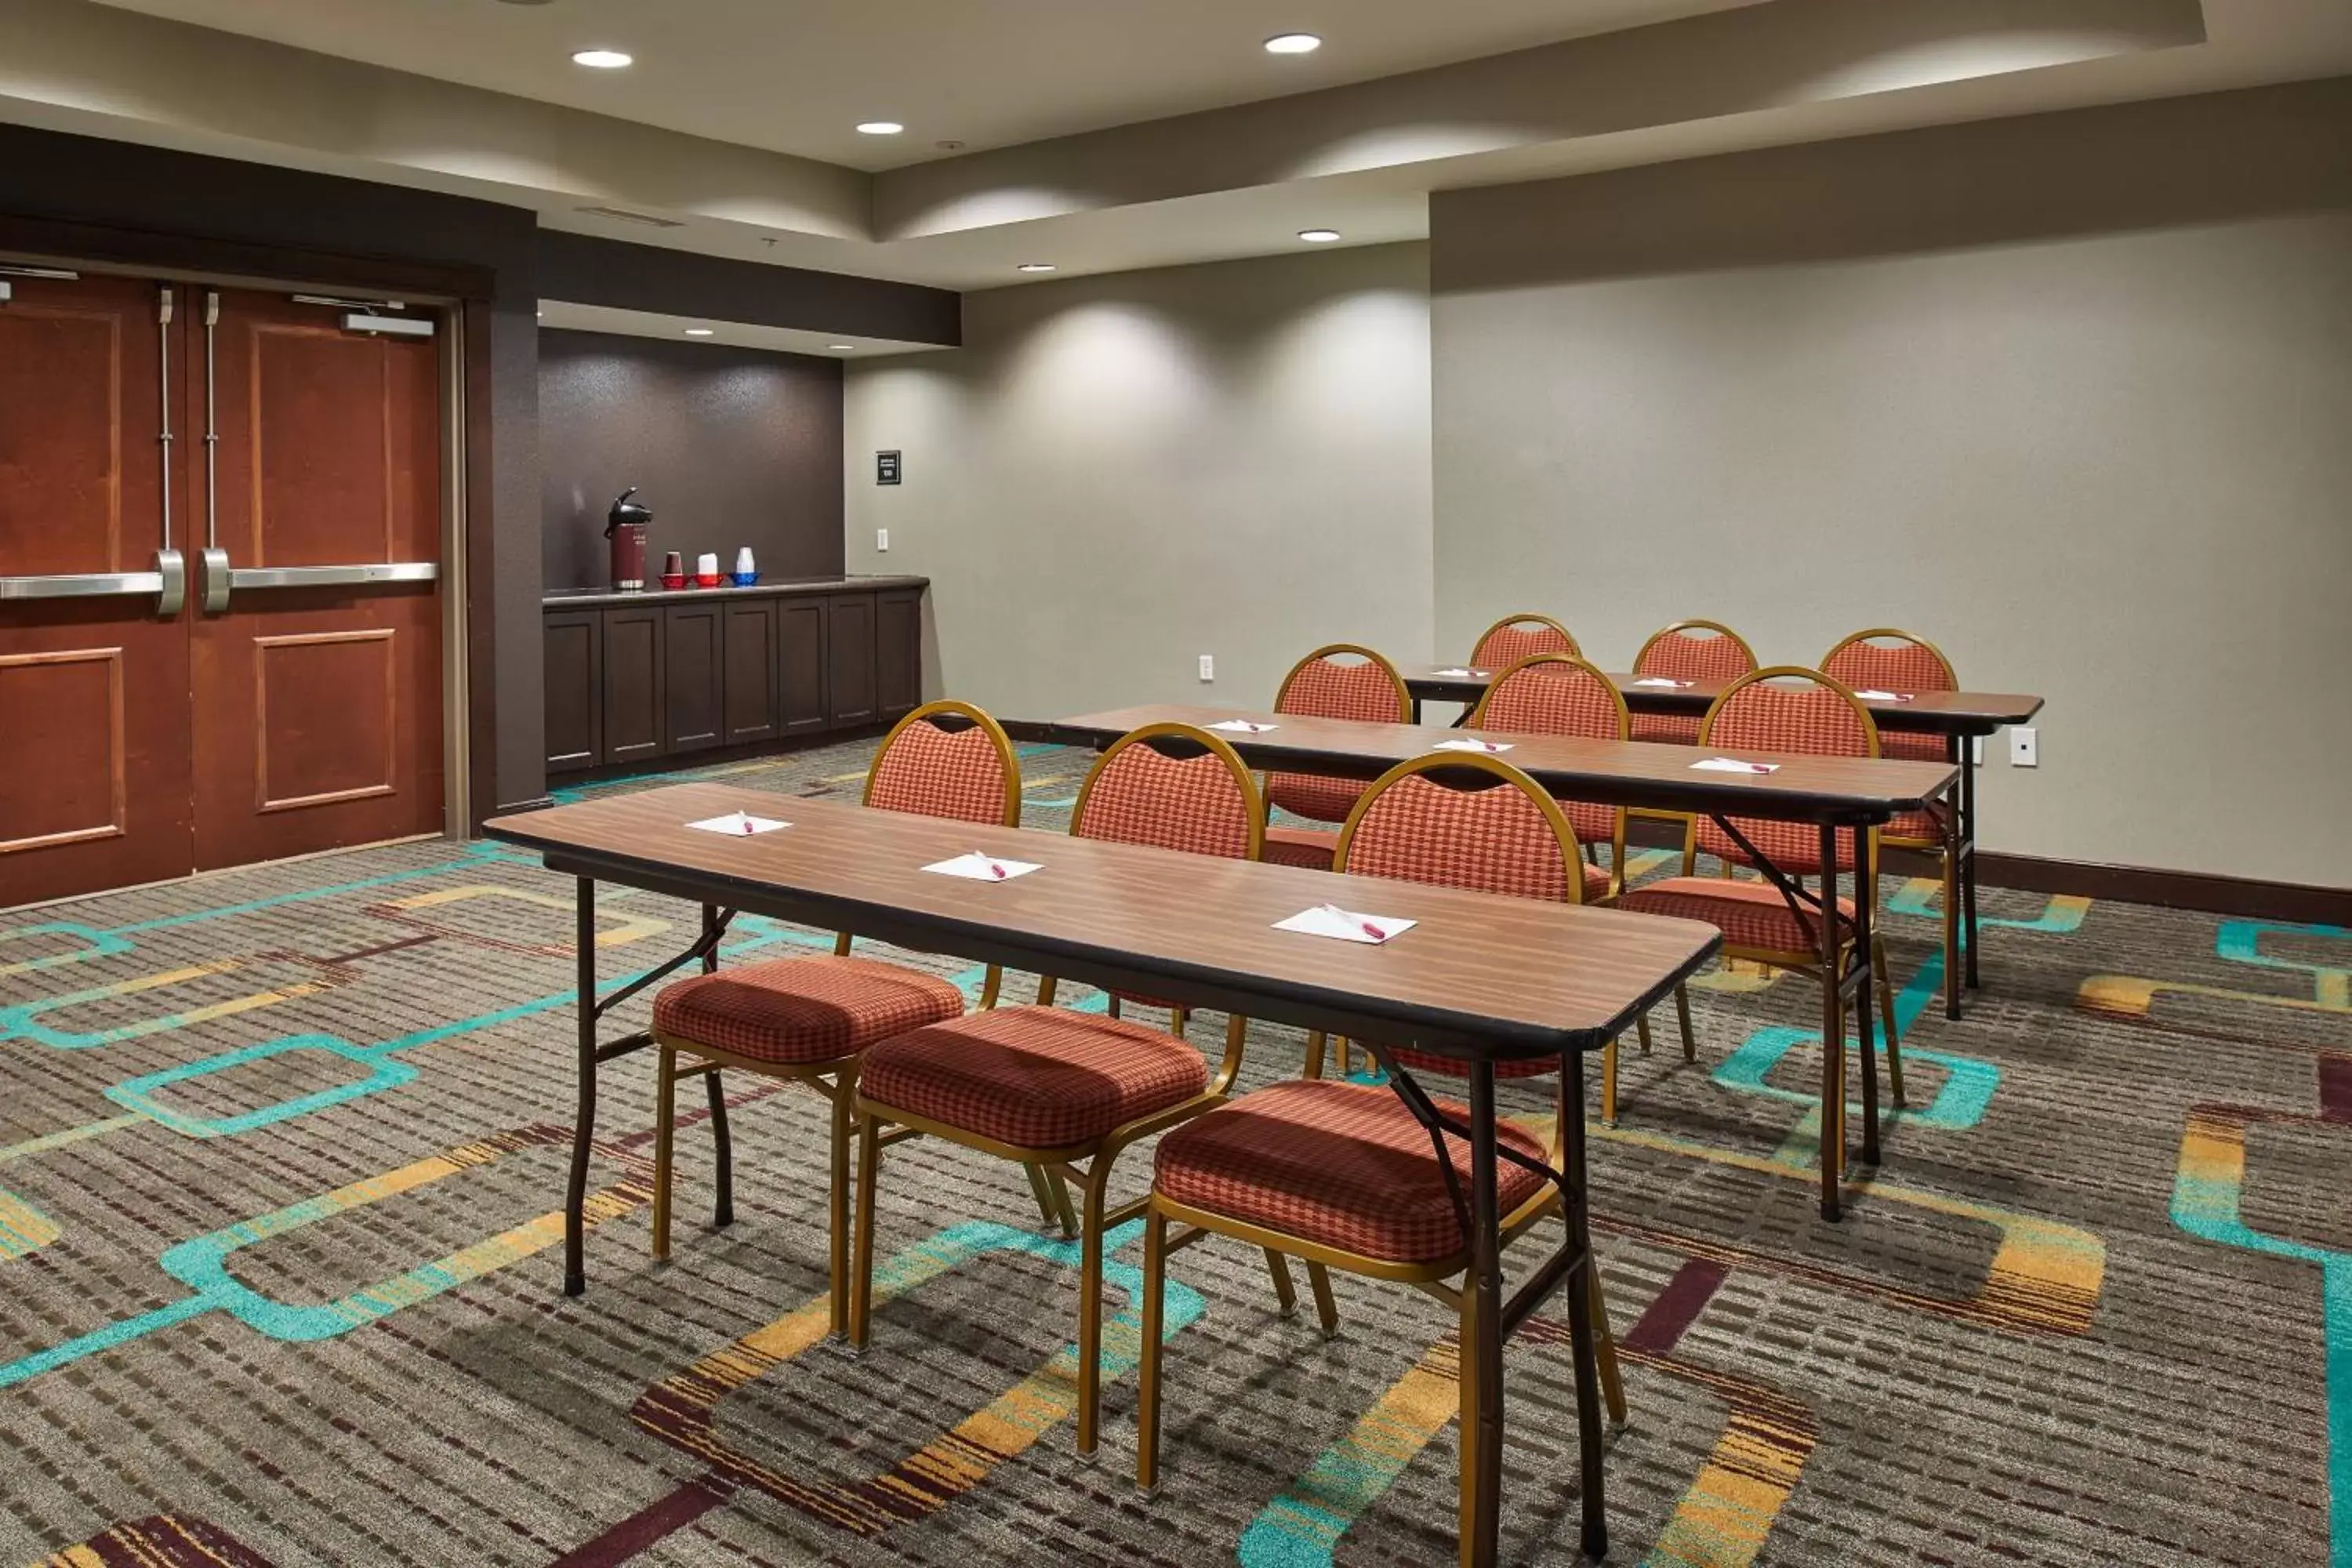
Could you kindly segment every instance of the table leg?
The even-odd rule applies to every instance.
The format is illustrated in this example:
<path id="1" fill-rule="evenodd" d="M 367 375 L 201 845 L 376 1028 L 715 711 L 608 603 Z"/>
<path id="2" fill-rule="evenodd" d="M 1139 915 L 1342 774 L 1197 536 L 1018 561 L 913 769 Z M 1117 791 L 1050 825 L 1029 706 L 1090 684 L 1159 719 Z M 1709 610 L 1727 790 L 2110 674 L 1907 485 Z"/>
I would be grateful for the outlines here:
<path id="1" fill-rule="evenodd" d="M 565 1295 L 576 1297 L 584 1293 L 583 1210 L 596 1108 L 597 1049 L 595 882 L 585 876 L 575 880 L 575 945 L 578 1066 L 577 1105 L 565 1208 Z"/>
<path id="2" fill-rule="evenodd" d="M 1864 1126 L 1861 1157 L 1865 1164 L 1880 1163 L 1878 1089 L 1874 1001 L 1874 969 L 1872 961 L 1872 923 L 1876 889 L 1876 867 L 1871 857 L 1870 829 L 1856 824 L 1852 829 L 1856 887 L 1854 898 L 1855 916 L 1853 924 L 1853 951 L 1860 970 L 1853 1011 L 1860 1052 Z"/>
<path id="3" fill-rule="evenodd" d="M 714 1063 L 705 1077 L 708 1104 L 713 1131 L 715 1175 L 714 1228 L 725 1228 L 733 1223 L 731 1190 L 731 1140 L 720 1068 Z M 701 961 L 701 972 L 707 975 L 719 969 L 719 942 L 724 931 L 719 908 L 706 903 L 702 910 L 702 934 L 706 950 Z"/>
<path id="4" fill-rule="evenodd" d="M 1978 865 L 1976 816 L 1977 767 L 1973 759 L 1973 740 L 1963 740 L 1958 790 L 1958 832 L 1960 842 L 1960 880 L 1964 907 L 1962 924 L 1966 988 L 1980 989 L 1978 956 L 1979 924 L 1978 912 Z"/>
<path id="5" fill-rule="evenodd" d="M 1819 850 L 1822 887 L 1819 929 L 1823 991 L 1822 1056 L 1820 1130 L 1821 1184 L 1820 1210 L 1823 1220 L 1834 1222 L 1840 1218 L 1841 1181 L 1843 1154 L 1843 1037 L 1837 899 L 1836 826 L 1824 823 L 1820 829 Z"/>
<path id="6" fill-rule="evenodd" d="M 1566 1185 L 1565 1208 L 1569 1244 L 1580 1262 L 1582 1277 L 1570 1276 L 1567 1288 L 1579 1433 L 1581 1514 L 1580 1545 L 1585 1557 L 1596 1562 L 1605 1557 L 1608 1548 L 1598 1366 L 1592 1307 L 1598 1293 L 1591 1288 L 1597 1265 L 1591 1251 L 1586 1173 L 1585 1133 L 1580 1109 L 1583 1103 L 1583 1052 L 1569 1053 L 1565 1064 L 1567 1093 L 1561 1115 Z"/>
<path id="7" fill-rule="evenodd" d="M 1495 1071 L 1491 1061 L 1481 1058 L 1469 1065 L 1471 1184 L 1470 1267 L 1465 1289 L 1473 1296 L 1471 1314 L 1478 1363 L 1477 1433 L 1465 1436 L 1475 1471 L 1463 1478 L 1473 1500 L 1459 1558 L 1475 1568 L 1492 1568 L 1498 1562 L 1503 1407 L 1499 1209 Z M 1571 1122 L 1580 1112 L 1581 1098 L 1571 1102 Z M 1571 1285 L 1572 1297 L 1581 1292 Z"/>

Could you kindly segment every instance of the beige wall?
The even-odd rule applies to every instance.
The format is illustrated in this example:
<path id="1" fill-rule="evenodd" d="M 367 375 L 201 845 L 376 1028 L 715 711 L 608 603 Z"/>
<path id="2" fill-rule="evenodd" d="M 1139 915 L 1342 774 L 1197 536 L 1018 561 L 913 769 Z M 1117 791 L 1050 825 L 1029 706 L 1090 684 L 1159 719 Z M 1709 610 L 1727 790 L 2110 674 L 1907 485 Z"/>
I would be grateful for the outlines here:
<path id="1" fill-rule="evenodd" d="M 1433 207 L 1436 634 L 1450 649 L 1506 609 L 1545 608 L 1567 618 L 1595 656 L 1622 668 L 1644 633 L 1682 616 L 1728 621 L 1769 660 L 1811 663 L 1843 631 L 1892 622 L 1940 640 L 1970 686 L 2047 694 L 2038 772 L 1988 756 L 1983 839 L 1990 848 L 2069 858 L 2352 886 L 2352 82 L 2341 81 L 1831 143 L 1437 197 Z"/>
<path id="2" fill-rule="evenodd" d="M 966 297 L 963 349 L 852 366 L 846 390 L 847 570 L 917 572 L 932 577 L 930 693 L 965 697 L 1006 716 L 1049 717 L 1156 700 L 1264 705 L 1293 660 L 1326 640 L 1364 640 L 1403 658 L 1426 657 L 1431 638 L 1430 428 L 1426 247 L 1369 247 L 1008 288 Z M 904 451 L 904 484 L 874 485 L 874 451 Z M 1216 656 L 1216 683 L 1198 683 L 1197 656 Z M 876 529 L 888 528 L 892 549 L 876 553 Z"/>

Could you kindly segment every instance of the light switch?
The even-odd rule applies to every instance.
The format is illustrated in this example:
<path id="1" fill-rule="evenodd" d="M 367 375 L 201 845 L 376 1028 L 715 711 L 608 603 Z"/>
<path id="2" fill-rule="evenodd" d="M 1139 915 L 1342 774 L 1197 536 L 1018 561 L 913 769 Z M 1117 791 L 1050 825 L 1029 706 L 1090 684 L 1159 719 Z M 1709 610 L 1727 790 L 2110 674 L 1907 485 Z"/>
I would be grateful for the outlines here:
<path id="1" fill-rule="evenodd" d="M 876 548 L 878 552 L 887 552 L 889 549 L 889 535 L 887 528 L 877 528 L 876 534 Z"/>
<path id="2" fill-rule="evenodd" d="M 1198 663 L 1200 682 L 1213 682 L 1214 679 L 1214 667 L 1213 657 L 1209 654 L 1201 654 Z"/>
<path id="3" fill-rule="evenodd" d="M 2014 767 L 2038 767 L 2038 732 L 2032 727 L 2013 727 L 2009 731 L 2011 739 L 2011 763 Z"/>

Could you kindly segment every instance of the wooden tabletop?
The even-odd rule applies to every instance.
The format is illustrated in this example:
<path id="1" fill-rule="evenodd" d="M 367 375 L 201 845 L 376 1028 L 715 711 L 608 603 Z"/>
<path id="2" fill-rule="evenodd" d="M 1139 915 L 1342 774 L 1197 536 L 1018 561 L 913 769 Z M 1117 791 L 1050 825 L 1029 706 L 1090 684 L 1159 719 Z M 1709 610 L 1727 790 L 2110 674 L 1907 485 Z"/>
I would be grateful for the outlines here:
<path id="1" fill-rule="evenodd" d="M 2042 710 L 2044 699 L 2035 695 L 1954 691 L 1897 692 L 1893 700 L 1864 698 L 1864 703 L 1882 729 L 1952 735 L 1989 734 L 2003 726 L 2028 722 Z M 1729 682 L 1722 679 L 1696 679 L 1676 688 L 1647 687 L 1636 684 L 1643 678 L 1628 673 L 1608 674 L 1633 710 L 1649 713 L 1703 714 Z M 1496 670 L 1491 667 L 1459 665 L 1399 665 L 1398 669 L 1412 695 L 1425 699 L 1475 703 L 1485 692 Z M 1467 670 L 1467 674 L 1449 675 L 1448 670 Z"/>
<path id="2" fill-rule="evenodd" d="M 1374 778 L 1395 763 L 1431 752 L 1448 741 L 1482 737 L 1512 746 L 1500 756 L 1559 796 L 1603 804 L 1807 822 L 1881 822 L 1941 796 L 1956 784 L 1959 770 L 1950 763 L 1794 755 L 1458 729 L 1442 726 L 1389 724 L 1185 705 L 1147 705 L 1050 721 L 1005 721 L 1005 728 L 1019 739 L 1099 748 L 1137 727 L 1175 721 L 1206 728 L 1236 718 L 1275 726 L 1264 734 L 1220 733 L 1252 767 L 1351 778 Z M 1716 755 L 1774 764 L 1770 774 L 1741 774 L 1695 769 L 1693 763 Z"/>
<path id="3" fill-rule="evenodd" d="M 1596 1048 L 1696 970 L 1720 944 L 1714 928 L 1694 922 L 1068 837 L 1041 831 L 990 827 L 698 783 L 497 818 L 484 826 L 489 837 L 542 853 L 551 868 L 982 962 L 1465 1058 L 1520 1058 Z M 1273 923 L 1328 901 L 1361 914 L 1418 921 L 1414 928 L 1379 947 L 1272 930 Z M 925 872 L 919 868 L 972 851 L 1043 865 L 1026 877 L 985 883 Z M 748 837 L 722 836 L 685 826 L 740 810 L 792 823 L 789 828 Z"/>

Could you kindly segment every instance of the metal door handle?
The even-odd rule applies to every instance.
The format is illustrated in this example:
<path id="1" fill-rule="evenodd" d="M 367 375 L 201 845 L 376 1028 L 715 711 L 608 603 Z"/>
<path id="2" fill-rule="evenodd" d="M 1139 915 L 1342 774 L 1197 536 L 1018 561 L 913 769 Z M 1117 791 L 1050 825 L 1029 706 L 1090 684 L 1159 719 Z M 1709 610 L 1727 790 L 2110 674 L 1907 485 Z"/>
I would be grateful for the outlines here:
<path id="1" fill-rule="evenodd" d="M 167 617 L 176 615 L 184 599 L 184 561 L 178 551 L 158 551 L 155 570 L 145 572 L 0 576 L 0 602 L 25 602 L 66 599 L 157 595 L 156 614 Z"/>
<path id="2" fill-rule="evenodd" d="M 440 574 L 437 562 L 360 563 L 325 565 L 234 568 L 225 550 L 207 549 L 205 552 L 205 611 L 215 614 L 226 608 L 231 590 L 377 585 L 436 581 Z"/>

